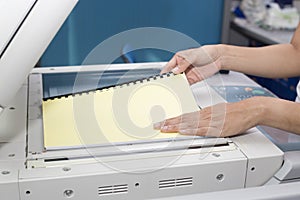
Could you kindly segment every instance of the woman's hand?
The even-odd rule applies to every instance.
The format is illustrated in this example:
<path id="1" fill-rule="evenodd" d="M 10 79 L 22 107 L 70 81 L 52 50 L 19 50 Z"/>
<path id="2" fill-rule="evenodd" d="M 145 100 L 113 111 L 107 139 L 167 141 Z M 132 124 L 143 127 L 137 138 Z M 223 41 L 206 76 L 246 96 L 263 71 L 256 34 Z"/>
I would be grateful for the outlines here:
<path id="1" fill-rule="evenodd" d="M 242 101 L 235 103 L 224 103 L 205 108 L 197 112 L 190 113 L 186 114 L 157 123 L 154 126 L 155 129 L 160 129 L 164 133 L 171 133 L 178 132 L 183 135 L 195 135 L 199 136 L 220 137 L 226 137 L 244 133 L 246 130 L 255 126 L 260 122 L 264 115 L 265 110 L 263 104 L 261 103 L 263 99 L 259 97 L 252 98 Z"/>
<path id="2" fill-rule="evenodd" d="M 174 56 L 166 65 L 162 70 L 161 73 L 165 73 L 171 71 L 172 71 L 176 74 L 186 71 L 185 72 L 188 80 L 190 84 L 192 84 L 211 76 L 217 72 L 221 69 L 221 59 L 220 52 L 217 48 L 221 45 L 209 45 L 198 48 L 181 51 L 176 53 Z"/>

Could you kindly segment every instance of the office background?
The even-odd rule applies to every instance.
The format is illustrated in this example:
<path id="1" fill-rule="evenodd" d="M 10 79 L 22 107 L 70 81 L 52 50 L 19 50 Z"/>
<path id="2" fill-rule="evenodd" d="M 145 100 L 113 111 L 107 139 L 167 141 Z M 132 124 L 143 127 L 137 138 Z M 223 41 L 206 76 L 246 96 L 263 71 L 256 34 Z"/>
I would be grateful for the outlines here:
<path id="1" fill-rule="evenodd" d="M 240 0 L 212 0 L 208 1 L 192 0 L 142 0 L 132 0 L 128 1 L 118 0 L 80 0 L 78 4 L 71 14 L 42 57 L 38 65 L 43 67 L 48 66 L 58 66 L 81 65 L 89 53 L 99 44 L 105 40 L 123 31 L 143 27 L 157 27 L 168 28 L 185 34 L 193 39 L 202 45 L 208 44 L 225 43 L 246 46 L 259 46 L 270 45 L 255 41 L 257 38 L 252 38 L 239 33 L 232 34 L 230 23 L 232 4 L 236 4 Z M 296 96 L 296 88 L 299 78 L 279 79 L 269 79 L 251 76 L 254 80 L 274 93 L 281 98 L 290 100 L 294 100 Z M 134 57 L 133 62 L 139 62 L 168 61 L 174 53 L 162 51 L 154 49 L 145 49 L 133 52 L 129 55 Z M 104 59 L 100 55 L 96 62 L 86 63 L 84 64 L 106 64 Z M 181 43 L 182 49 L 190 48 L 195 46 L 184 45 L 184 41 L 174 40 L 174 43 Z M 296 7 L 300 8 L 300 0 L 295 0 L 294 3 Z M 122 63 L 125 59 L 118 58 L 113 63 Z M 120 57 L 122 53 L 122 46 L 120 46 Z"/>
<path id="2" fill-rule="evenodd" d="M 78 4 L 39 62 L 40 66 L 80 65 L 91 50 L 98 44 L 112 36 L 126 30 L 142 27 L 159 27 L 168 28 L 183 33 L 192 38 L 202 45 L 205 44 L 221 43 L 221 36 L 224 0 L 211 0 L 207 1 L 191 0 L 142 0 L 131 0 L 127 1 L 121 0 L 80 0 Z M 136 60 L 137 62 L 156 61 L 167 61 L 172 55 L 172 53 L 164 52 L 153 50 L 138 53 Z M 98 63 L 89 63 L 92 64 L 102 64 L 101 55 L 99 55 Z M 183 46 L 182 49 L 192 47 Z M 123 62 L 120 59 L 115 62 Z"/>

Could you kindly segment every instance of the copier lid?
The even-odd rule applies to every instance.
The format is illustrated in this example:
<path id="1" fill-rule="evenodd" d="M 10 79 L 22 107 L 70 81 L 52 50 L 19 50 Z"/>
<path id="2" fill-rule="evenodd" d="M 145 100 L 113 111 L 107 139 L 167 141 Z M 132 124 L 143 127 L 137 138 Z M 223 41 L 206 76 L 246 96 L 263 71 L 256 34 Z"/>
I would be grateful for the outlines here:
<path id="1" fill-rule="evenodd" d="M 78 0 L 0 0 L 0 25 L 1 29 L 0 38 L 0 107 L 4 108 L 9 106 L 10 102 L 24 82 L 26 78 L 58 31 L 61 26 L 76 4 Z"/>
<path id="2" fill-rule="evenodd" d="M 3 53 L 5 48 L 13 37 L 14 34 L 20 26 L 22 22 L 25 18 L 34 4 L 35 0 L 22 0 L 24 1 L 16 0 L 0 0 L 0 25 L 1 29 L 0 46 L 0 56 Z"/>

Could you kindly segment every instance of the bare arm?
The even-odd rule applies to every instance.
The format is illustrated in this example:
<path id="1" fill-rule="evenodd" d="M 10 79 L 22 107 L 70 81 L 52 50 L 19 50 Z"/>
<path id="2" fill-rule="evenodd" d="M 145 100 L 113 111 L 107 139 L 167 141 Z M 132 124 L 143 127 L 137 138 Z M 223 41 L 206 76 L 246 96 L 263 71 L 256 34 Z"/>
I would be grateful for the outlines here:
<path id="1" fill-rule="evenodd" d="M 265 125 L 277 128 L 298 134 L 300 135 L 300 104 L 297 103 L 270 97 L 256 97 L 248 99 L 235 103 L 224 103 L 205 108 L 197 112 L 189 113 L 163 121 L 154 125 L 154 128 L 159 129 L 163 132 L 166 133 L 178 132 L 184 135 L 212 136 L 217 137 L 227 137 L 243 133 L 248 129 L 258 125 Z"/>
<path id="2" fill-rule="evenodd" d="M 300 26 L 298 26 L 291 43 L 258 48 L 239 47 L 226 45 L 211 45 L 179 52 L 172 58 L 162 71 L 162 73 L 172 70 L 175 73 L 186 72 L 188 79 L 191 84 L 204 79 L 221 69 L 227 69 L 264 77 L 287 77 L 300 76 Z M 256 97 L 235 103 L 228 103 L 220 104 L 205 108 L 197 112 L 186 114 L 155 124 L 155 128 L 159 129 L 163 132 L 180 132 L 181 134 L 207 136 L 225 137 L 242 133 L 246 130 L 257 125 L 265 125 L 296 133 L 300 135 L 300 104 L 284 100 L 267 97 Z"/>
<path id="3" fill-rule="evenodd" d="M 300 104 L 298 103 L 293 102 L 280 99 L 272 98 L 262 98 L 261 101 L 264 107 L 265 114 L 260 118 L 259 125 L 265 125 L 277 128 L 291 132 L 296 133 L 300 135 Z"/>
<path id="4" fill-rule="evenodd" d="M 172 70 L 175 73 L 180 73 L 185 71 L 191 84 L 202 80 L 212 75 L 221 69 L 231 70 L 253 75 L 272 78 L 280 78 L 300 76 L 300 25 L 299 25 L 290 44 L 281 44 L 258 48 L 256 47 L 251 48 L 247 47 L 242 47 L 227 45 L 208 45 L 198 48 L 178 52 L 167 64 L 162 71 L 162 73 Z"/>
<path id="5" fill-rule="evenodd" d="M 227 69 L 242 72 L 248 74 L 266 77 L 274 78 L 287 77 L 300 76 L 300 25 L 296 31 L 290 44 L 281 44 L 258 48 L 251 48 L 221 45 L 217 47 L 220 54 L 221 69 Z"/>

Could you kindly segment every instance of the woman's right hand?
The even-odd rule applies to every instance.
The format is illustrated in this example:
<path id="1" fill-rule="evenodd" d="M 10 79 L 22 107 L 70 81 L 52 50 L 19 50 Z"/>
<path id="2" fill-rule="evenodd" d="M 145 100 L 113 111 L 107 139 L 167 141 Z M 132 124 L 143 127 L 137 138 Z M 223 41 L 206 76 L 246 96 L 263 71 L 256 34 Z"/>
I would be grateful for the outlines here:
<path id="1" fill-rule="evenodd" d="M 173 57 L 166 65 L 162 70 L 161 73 L 166 73 L 170 71 L 176 74 L 178 74 L 185 71 L 188 80 L 190 84 L 196 83 L 209 77 L 213 75 L 221 69 L 221 57 L 218 48 L 219 45 L 209 45 L 201 47 L 187 50 L 177 52 Z"/>

